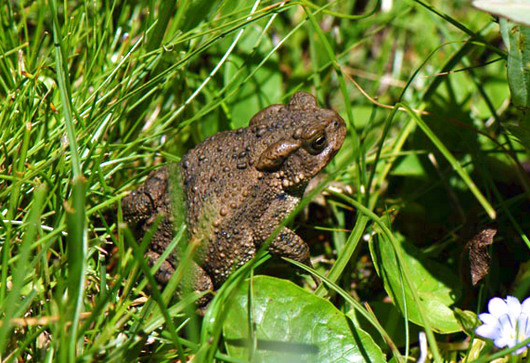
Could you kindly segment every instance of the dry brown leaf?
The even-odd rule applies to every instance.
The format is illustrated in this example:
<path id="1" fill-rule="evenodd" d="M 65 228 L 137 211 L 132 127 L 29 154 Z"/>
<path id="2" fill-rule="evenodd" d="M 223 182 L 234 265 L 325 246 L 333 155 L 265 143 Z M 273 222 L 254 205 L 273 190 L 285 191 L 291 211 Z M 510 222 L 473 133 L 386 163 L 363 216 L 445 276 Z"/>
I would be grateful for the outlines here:
<path id="1" fill-rule="evenodd" d="M 466 247 L 469 249 L 470 273 L 471 273 L 472 283 L 474 286 L 488 274 L 490 267 L 490 262 L 491 258 L 488 252 L 488 246 L 493 243 L 493 239 L 497 232 L 497 230 L 492 228 L 486 228 L 474 236 L 468 243 Z"/>

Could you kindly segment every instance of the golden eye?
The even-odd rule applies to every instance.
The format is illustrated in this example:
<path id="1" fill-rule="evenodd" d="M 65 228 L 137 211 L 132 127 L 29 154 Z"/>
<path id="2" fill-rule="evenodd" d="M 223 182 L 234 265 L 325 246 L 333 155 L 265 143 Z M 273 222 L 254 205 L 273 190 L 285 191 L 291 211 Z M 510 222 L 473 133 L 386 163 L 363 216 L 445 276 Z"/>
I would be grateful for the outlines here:
<path id="1" fill-rule="evenodd" d="M 316 149 L 320 149 L 324 147 L 326 142 L 326 138 L 324 134 L 323 136 L 318 137 L 317 139 L 313 141 L 312 146 L 312 147 Z"/>
<path id="2" fill-rule="evenodd" d="M 312 141 L 311 139 L 309 146 L 308 151 L 313 154 L 317 154 L 321 152 L 327 145 L 327 139 L 325 134 L 323 134 L 316 136 Z"/>

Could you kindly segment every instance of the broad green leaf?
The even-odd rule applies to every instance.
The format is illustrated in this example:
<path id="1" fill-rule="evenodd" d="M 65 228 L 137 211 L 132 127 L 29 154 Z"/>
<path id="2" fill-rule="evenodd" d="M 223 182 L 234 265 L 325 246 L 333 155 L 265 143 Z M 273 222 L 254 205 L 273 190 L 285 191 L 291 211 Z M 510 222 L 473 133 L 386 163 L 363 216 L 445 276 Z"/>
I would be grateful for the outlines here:
<path id="1" fill-rule="evenodd" d="M 521 26 L 500 18 L 500 24 L 503 40 L 508 50 L 508 62 L 507 67 L 509 84 L 513 102 L 516 107 L 528 110 L 530 106 L 530 27 Z"/>
<path id="2" fill-rule="evenodd" d="M 504 19 L 500 19 L 500 24 L 503 40 L 508 50 L 508 61 L 507 68 L 508 80 L 513 104 L 520 110 L 520 119 L 505 125 L 522 143 L 525 147 L 529 148 L 530 142 L 530 28 L 512 23 Z"/>
<path id="3" fill-rule="evenodd" d="M 501 17 L 504 17 L 515 22 L 527 25 L 530 25 L 530 0 L 479 0 L 473 1 L 472 5 L 478 9 L 482 10 Z"/>
<path id="4" fill-rule="evenodd" d="M 328 301 L 302 289 L 289 281 L 265 276 L 258 276 L 250 281 L 252 288 L 249 292 L 249 283 L 245 283 L 232 299 L 230 310 L 224 325 L 224 338 L 227 345 L 227 350 L 231 356 L 256 362 L 380 362 L 384 362 L 385 358 L 380 349 L 366 332 L 353 326 L 346 316 L 338 310 Z M 248 346 L 256 346 L 253 355 Z M 254 327 L 254 337 L 249 330 L 250 326 Z M 248 316 L 253 317 L 250 325 Z"/>
<path id="5" fill-rule="evenodd" d="M 427 316 L 431 328 L 439 333 L 451 333 L 460 331 L 461 327 L 450 307 L 457 300 L 461 290 L 461 285 L 458 278 L 451 269 L 425 257 L 420 250 L 402 240 L 401 247 L 411 274 L 410 279 L 414 281 L 419 297 L 423 304 L 423 310 L 429 312 Z M 398 264 L 391 244 L 385 238 L 381 233 L 370 245 L 371 252 L 379 275 L 383 278 L 385 289 L 394 302 L 403 312 L 406 301 L 408 319 L 418 325 L 422 325 L 422 320 L 418 310 L 414 303 L 411 291 L 403 281 L 402 272 Z"/>

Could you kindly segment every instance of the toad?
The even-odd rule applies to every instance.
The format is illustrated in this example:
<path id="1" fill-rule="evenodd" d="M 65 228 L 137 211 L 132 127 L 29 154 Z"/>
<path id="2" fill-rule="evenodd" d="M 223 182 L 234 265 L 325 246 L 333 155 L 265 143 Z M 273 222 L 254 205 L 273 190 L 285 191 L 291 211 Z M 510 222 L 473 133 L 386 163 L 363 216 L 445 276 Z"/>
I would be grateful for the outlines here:
<path id="1" fill-rule="evenodd" d="M 171 183 L 178 183 L 182 190 L 185 208 L 185 217 L 191 238 L 200 244 L 195 258 L 192 287 L 197 292 L 218 289 L 233 271 L 250 260 L 261 246 L 284 219 L 299 203 L 310 180 L 326 166 L 342 146 L 346 133 L 346 123 L 335 111 L 318 107 L 316 99 L 308 93 L 297 92 L 287 105 L 272 105 L 259 112 L 251 119 L 248 127 L 235 130 L 220 132 L 208 138 L 187 153 L 179 163 L 161 168 L 150 175 L 144 184 L 124 198 L 122 202 L 125 221 L 135 228 L 137 238 L 141 239 L 159 218 L 158 227 L 151 240 L 146 254 L 152 265 L 167 248 L 174 236 L 171 189 Z M 308 245 L 293 231 L 284 227 L 267 248 L 271 254 L 292 259 L 311 266 Z M 173 253 L 162 265 L 154 277 L 162 284 L 168 283 L 178 263 L 178 254 Z"/>

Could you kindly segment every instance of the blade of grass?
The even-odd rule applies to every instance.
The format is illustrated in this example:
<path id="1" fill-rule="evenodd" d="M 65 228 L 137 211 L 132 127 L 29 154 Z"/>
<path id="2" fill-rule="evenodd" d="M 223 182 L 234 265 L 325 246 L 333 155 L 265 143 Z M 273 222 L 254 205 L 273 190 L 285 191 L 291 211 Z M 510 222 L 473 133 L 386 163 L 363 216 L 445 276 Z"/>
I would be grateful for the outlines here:
<path id="1" fill-rule="evenodd" d="M 160 5 L 160 9 L 159 16 L 156 21 L 156 25 L 151 34 L 147 46 L 147 51 L 149 52 L 157 49 L 160 45 L 170 20 L 172 16 L 177 3 L 176 1 L 169 0 L 167 1 L 162 1 Z M 180 1 L 178 12 L 179 14 L 183 13 L 188 5 L 188 1 Z"/>
<path id="2" fill-rule="evenodd" d="M 78 153 L 71 98 L 71 89 L 68 76 L 68 67 L 65 62 L 66 58 L 64 48 L 61 27 L 59 23 L 58 12 L 56 0 L 51 0 L 50 7 L 52 18 L 57 80 L 61 98 L 62 109 L 70 148 L 72 175 L 72 189 L 71 204 L 65 204 L 67 216 L 68 241 L 68 278 L 67 285 L 68 291 L 66 307 L 67 318 L 61 321 L 72 325 L 63 332 L 69 331 L 68 337 L 60 336 L 67 345 L 61 344 L 59 353 L 62 360 L 74 361 L 77 354 L 76 348 L 78 335 L 79 319 L 83 304 L 84 281 L 86 265 L 87 245 L 86 222 L 86 182 L 82 176 L 80 160 Z"/>
<path id="3" fill-rule="evenodd" d="M 11 191 L 9 199 L 9 207 L 7 212 L 6 219 L 10 221 L 14 219 L 16 211 L 18 207 L 19 199 L 21 188 L 21 182 L 20 178 L 23 174 L 24 176 L 25 168 L 24 164 L 26 160 L 27 153 L 31 132 L 32 124 L 28 122 L 25 126 L 23 139 L 15 170 L 15 177 L 14 181 L 11 185 Z M 11 245 L 12 238 L 11 237 L 11 223 L 8 223 L 6 227 L 6 240 L 2 247 L 2 270 L 0 294 L 0 301 L 4 301 L 6 292 L 9 269 L 8 261 L 10 257 Z"/>
<path id="4" fill-rule="evenodd" d="M 78 329 L 83 306 L 86 264 L 87 247 L 86 214 L 86 182 L 84 178 L 80 177 L 73 180 L 71 201 L 65 204 L 68 236 L 67 238 L 68 276 L 68 280 L 67 284 L 68 288 L 67 301 L 67 317 L 66 321 L 70 324 L 70 328 L 64 331 L 68 331 L 68 343 L 67 347 L 60 347 L 67 350 L 67 355 L 69 360 L 74 361 L 77 354 L 76 347 L 78 336 Z"/>
<path id="5" fill-rule="evenodd" d="M 58 85 L 60 92 L 63 109 L 63 114 L 70 146 L 71 159 L 71 163 L 74 179 L 81 175 L 80 158 L 79 160 L 74 122 L 72 113 L 71 92 L 71 88 L 66 75 L 68 72 L 67 66 L 64 61 L 67 58 L 64 54 L 62 42 L 62 33 L 58 18 L 58 14 L 56 0 L 50 0 L 50 9 L 52 17 L 55 52 L 56 69 Z"/>
<path id="6" fill-rule="evenodd" d="M 2 325 L 0 328 L 0 352 L 4 352 L 4 349 L 8 341 L 7 337 L 12 328 L 11 323 L 11 319 L 16 318 L 15 314 L 22 303 L 20 299 L 21 294 L 30 265 L 31 244 L 35 239 L 39 230 L 40 218 L 47 190 L 44 185 L 40 185 L 35 188 L 32 208 L 29 214 L 27 226 L 21 243 L 17 252 L 18 260 L 12 272 L 12 278 L 13 284 L 10 292 L 7 296 L 5 302 L 2 306 L 1 310 L 4 315 Z"/>
<path id="7" fill-rule="evenodd" d="M 358 245 L 358 244 L 362 237 L 369 219 L 364 216 L 360 216 L 357 220 L 354 228 L 352 232 L 349 236 L 342 251 L 340 253 L 328 274 L 327 275 L 327 281 L 334 283 L 338 281 L 347 265 L 350 263 L 351 257 Z M 323 284 L 316 289 L 315 294 L 319 296 L 324 296 L 327 292 Z"/>

